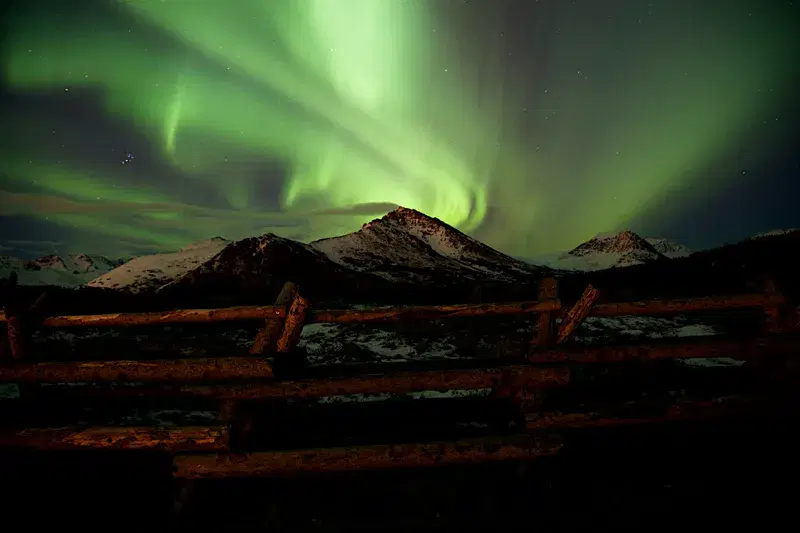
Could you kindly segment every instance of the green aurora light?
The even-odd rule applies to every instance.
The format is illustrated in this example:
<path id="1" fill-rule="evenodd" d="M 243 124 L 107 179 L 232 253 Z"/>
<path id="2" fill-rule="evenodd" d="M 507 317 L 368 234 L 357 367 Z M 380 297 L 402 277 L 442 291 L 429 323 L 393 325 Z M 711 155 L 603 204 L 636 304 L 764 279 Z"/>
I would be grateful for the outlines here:
<path id="1" fill-rule="evenodd" d="M 30 9 L 14 17 L 3 56 L 6 78 L 15 91 L 30 92 L 63 88 L 98 91 L 106 114 L 130 122 L 160 147 L 162 158 L 187 179 L 215 188 L 225 199 L 225 208 L 188 203 L 184 192 L 153 179 L 133 184 L 122 169 L 92 169 L 79 162 L 53 163 L 21 139 L 0 150 L 0 160 L 12 186 L 4 201 L 3 214 L 28 214 L 73 227 L 84 227 L 166 250 L 219 233 L 234 239 L 266 230 L 314 239 L 354 230 L 391 204 L 419 209 L 516 256 L 568 248 L 600 232 L 622 228 L 672 187 L 684 186 L 688 170 L 703 168 L 740 141 L 750 124 L 769 111 L 770 101 L 757 88 L 780 87 L 785 80 L 785 36 L 768 17 L 745 28 L 703 8 L 692 15 L 692 29 L 678 7 L 661 6 L 659 25 L 643 25 L 638 32 L 617 32 L 618 21 L 644 16 L 615 2 L 593 8 L 598 14 L 562 20 L 562 42 L 548 48 L 549 72 L 532 60 L 525 74 L 507 62 L 502 11 L 481 21 L 474 40 L 465 39 L 466 30 L 438 23 L 429 2 L 418 0 L 235 0 L 190 0 L 130 0 L 58 14 Z M 282 161 L 288 170 L 279 208 L 266 212 L 252 196 L 258 176 L 231 172 L 231 154 L 238 150 Z M 15 184 L 36 184 L 36 193 L 53 197 L 45 210 L 35 202 L 9 199 Z M 539 67 L 547 80 L 535 82 Z"/>

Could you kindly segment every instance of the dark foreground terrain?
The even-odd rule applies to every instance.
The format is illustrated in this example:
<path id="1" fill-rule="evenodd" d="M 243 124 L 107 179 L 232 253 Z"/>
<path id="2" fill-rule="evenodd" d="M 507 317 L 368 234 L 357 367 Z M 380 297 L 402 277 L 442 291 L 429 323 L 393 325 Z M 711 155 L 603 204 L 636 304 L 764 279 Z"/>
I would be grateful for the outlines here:
<path id="1" fill-rule="evenodd" d="M 7 455 L 3 458 L 4 522 L 35 531 L 52 526 L 85 531 L 410 531 L 501 530 L 572 531 L 627 530 L 652 531 L 747 528 L 769 531 L 792 521 L 797 492 L 795 480 L 798 473 L 796 419 L 776 419 L 615 429 L 575 434 L 559 455 L 527 464 L 501 463 L 490 465 L 294 477 L 289 479 L 258 479 L 199 482 L 179 524 L 172 517 L 172 483 L 168 457 L 152 454 L 110 454 Z"/>

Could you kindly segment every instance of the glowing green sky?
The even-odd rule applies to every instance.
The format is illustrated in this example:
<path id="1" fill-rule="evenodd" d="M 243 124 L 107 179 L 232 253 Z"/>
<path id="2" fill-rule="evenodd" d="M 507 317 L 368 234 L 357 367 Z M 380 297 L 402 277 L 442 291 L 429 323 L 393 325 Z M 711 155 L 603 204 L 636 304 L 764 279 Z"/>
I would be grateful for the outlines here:
<path id="1" fill-rule="evenodd" d="M 790 46 L 791 26 L 779 10 L 754 2 L 728 2 L 726 10 L 687 1 L 532 2 L 514 11 L 504 3 L 407 0 L 235 0 L 183 0 L 131 0 L 66 4 L 28 2 L 14 12 L 2 57 L 6 82 L 15 97 L 47 97 L 52 111 L 43 112 L 28 101 L 9 112 L 8 140 L 0 149 L 3 173 L 2 216 L 32 218 L 70 229 L 75 248 L 102 244 L 105 253 L 172 248 L 217 234 L 235 239 L 268 231 L 308 240 L 350 231 L 399 204 L 439 218 L 510 254 L 527 255 L 568 248 L 600 232 L 613 231 L 654 212 L 666 191 L 692 183 L 693 201 L 727 181 L 741 179 L 738 169 L 711 177 L 701 172 L 778 118 L 797 49 Z"/>

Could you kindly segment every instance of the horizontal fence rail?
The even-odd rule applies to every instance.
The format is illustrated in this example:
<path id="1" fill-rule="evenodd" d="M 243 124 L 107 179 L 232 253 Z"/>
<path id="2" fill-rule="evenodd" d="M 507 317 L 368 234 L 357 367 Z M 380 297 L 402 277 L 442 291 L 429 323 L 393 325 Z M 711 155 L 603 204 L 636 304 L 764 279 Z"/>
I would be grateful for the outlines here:
<path id="1" fill-rule="evenodd" d="M 153 395 L 196 396 L 227 399 L 308 398 L 343 395 L 391 393 L 397 394 L 427 391 L 472 390 L 504 387 L 555 387 L 563 385 L 569 381 L 570 371 L 568 367 L 540 367 L 528 365 L 503 365 L 492 368 L 484 366 L 468 369 L 454 369 L 411 371 L 388 371 L 378 374 L 294 380 L 276 380 L 251 383 L 201 384 L 183 384 L 160 390 L 146 388 L 144 393 L 136 387 L 119 386 L 102 393 L 119 396 L 148 394 Z M 131 364 L 126 369 L 127 374 L 111 371 L 107 373 L 97 372 L 95 367 L 77 368 L 66 363 L 44 364 L 63 367 L 66 372 L 41 372 L 36 365 L 0 368 L 0 382 L 25 383 L 49 383 L 53 384 L 69 382 L 116 383 L 123 377 L 137 381 L 149 374 L 150 366 L 146 366 L 143 375 L 136 374 L 136 362 L 123 362 Z M 75 393 L 80 395 L 80 387 L 75 387 Z"/>
<path id="2" fill-rule="evenodd" d="M 15 448 L 27 448 L 41 450 L 61 450 L 112 449 L 145 450 L 157 449 L 174 452 L 189 451 L 225 451 L 228 447 L 228 428 L 221 426 L 216 428 L 187 426 L 179 427 L 124 427 L 115 426 L 111 427 L 65 428 L 45 428 L 0 432 L 0 446 Z"/>
<path id="3" fill-rule="evenodd" d="M 643 344 L 633 344 L 602 346 L 572 346 L 538 350 L 528 354 L 528 361 L 535 363 L 572 363 L 585 364 L 693 358 L 700 359 L 728 358 L 742 360 L 749 360 L 764 356 L 797 354 L 800 347 L 800 338 L 796 335 L 736 339 L 720 336 L 669 339 Z"/>
<path id="4" fill-rule="evenodd" d="M 444 305 L 438 306 L 408 306 L 377 308 L 366 310 L 349 309 L 309 311 L 305 324 L 318 323 L 362 323 L 407 320 L 431 320 L 473 316 L 516 315 L 561 309 L 561 302 L 556 300 L 505 303 Z M 96 315 L 71 315 L 47 317 L 40 322 L 43 326 L 56 328 L 75 327 L 119 327 L 153 325 L 164 325 L 180 323 L 206 323 L 230 321 L 285 319 L 288 313 L 282 306 L 242 306 L 217 309 L 189 309 L 159 312 L 100 314 Z M 6 313 L 0 313 L 0 321 L 6 321 Z"/>
<path id="5" fill-rule="evenodd" d="M 541 438 L 524 434 L 502 437 L 468 439 L 451 442 L 416 443 L 284 451 L 262 452 L 243 454 L 185 455 L 175 457 L 174 477 L 191 479 L 278 475 L 306 472 L 337 472 L 358 469 L 385 469 L 389 468 L 434 466 L 481 461 L 501 461 L 517 459 L 529 459 L 556 454 L 563 446 L 557 438 Z"/>
<path id="6" fill-rule="evenodd" d="M 377 308 L 368 310 L 310 310 L 305 323 L 364 323 L 390 321 L 429 320 L 474 316 L 515 315 L 563 310 L 559 299 L 550 300 L 486 304 L 467 304 L 432 306 L 408 306 Z M 278 306 L 241 306 L 216 309 L 187 309 L 161 312 L 121 313 L 89 315 L 70 315 L 46 317 L 39 322 L 42 326 L 56 328 L 83 327 L 118 327 L 173 324 L 182 323 L 209 323 L 213 322 L 286 319 L 287 309 Z M 776 307 L 786 304 L 785 296 L 754 293 L 728 296 L 626 302 L 599 304 L 593 306 L 587 315 L 595 317 L 612 317 L 634 315 L 655 315 L 765 307 Z M 0 312 L 0 322 L 8 321 L 5 312 Z"/>

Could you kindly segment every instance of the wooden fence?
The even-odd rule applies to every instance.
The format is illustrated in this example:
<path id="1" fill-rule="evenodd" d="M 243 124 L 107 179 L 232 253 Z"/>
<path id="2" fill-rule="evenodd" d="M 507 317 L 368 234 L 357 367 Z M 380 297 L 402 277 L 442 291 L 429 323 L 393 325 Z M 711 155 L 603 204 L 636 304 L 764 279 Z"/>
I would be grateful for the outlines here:
<path id="1" fill-rule="evenodd" d="M 88 382 L 93 386 L 70 387 L 70 394 L 117 397 L 129 396 L 202 397 L 220 400 L 219 423 L 200 427 L 118 427 L 10 428 L 0 433 L 0 447 L 41 450 L 66 449 L 160 449 L 174 454 L 175 476 L 183 479 L 283 474 L 296 471 L 333 471 L 531 458 L 556 453 L 562 444 L 554 429 L 632 424 L 740 413 L 773 408 L 764 398 L 717 398 L 713 400 L 630 406 L 609 405 L 586 412 L 543 411 L 539 400 L 546 391 L 568 386 L 576 365 L 685 358 L 729 357 L 754 362 L 784 360 L 798 353 L 796 318 L 770 283 L 763 293 L 697 298 L 597 304 L 600 293 L 590 285 L 574 305 L 564 306 L 558 298 L 557 280 L 542 280 L 537 300 L 527 302 L 332 310 L 314 310 L 295 284 L 286 283 L 274 305 L 210 309 L 189 309 L 161 312 L 39 317 L 42 298 L 31 307 L 7 306 L 0 318 L 7 323 L 8 335 L 0 368 L 0 383 L 16 383 L 26 394 L 45 384 Z M 251 451 L 244 446 L 254 421 L 240 408 L 242 400 L 306 399 L 341 395 L 491 389 L 490 397 L 507 399 L 526 421 L 520 433 L 440 442 L 418 442 L 293 450 Z M 283 376 L 274 362 L 301 357 L 295 350 L 304 325 L 315 323 L 368 323 L 493 316 L 532 315 L 536 325 L 529 349 L 518 357 L 496 360 L 441 361 L 422 364 L 332 365 L 323 370 L 309 368 L 303 376 Z M 43 361 L 33 357 L 30 335 L 34 328 L 129 327 L 247 320 L 264 322 L 246 356 L 151 360 Z M 766 319 L 762 334 L 745 339 L 719 337 L 670 339 L 630 345 L 594 346 L 567 342 L 585 317 L 651 316 L 763 308 Z"/>

